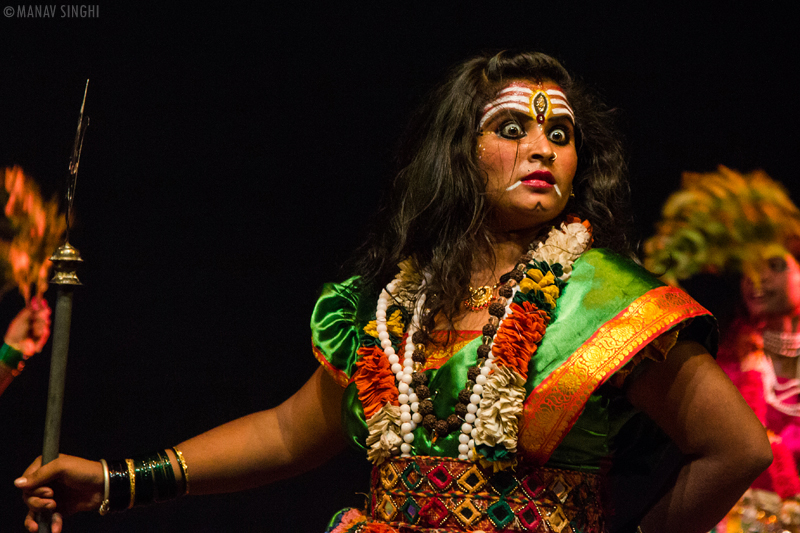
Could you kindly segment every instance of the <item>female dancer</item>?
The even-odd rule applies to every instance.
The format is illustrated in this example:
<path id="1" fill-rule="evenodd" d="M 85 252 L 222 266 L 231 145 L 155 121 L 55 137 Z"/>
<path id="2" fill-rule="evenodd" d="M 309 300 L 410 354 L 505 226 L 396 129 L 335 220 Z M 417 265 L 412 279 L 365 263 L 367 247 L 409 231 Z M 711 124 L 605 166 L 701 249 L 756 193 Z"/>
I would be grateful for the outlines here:
<path id="1" fill-rule="evenodd" d="M 598 532 L 641 524 L 643 531 L 708 531 L 772 459 L 762 427 L 708 353 L 715 337 L 708 313 L 680 290 L 664 286 L 627 258 L 622 207 L 627 193 L 622 154 L 605 108 L 585 94 L 554 59 L 539 53 L 504 53 L 466 61 L 439 87 L 413 124 L 388 206 L 389 224 L 365 246 L 354 278 L 325 286 L 312 316 L 313 349 L 322 366 L 297 393 L 277 408 L 243 417 L 164 451 L 123 461 L 97 462 L 64 455 L 41 468 L 37 459 L 17 482 L 30 509 L 25 526 L 36 532 L 36 511 L 118 510 L 187 493 L 198 494 L 239 490 L 295 474 L 330 459 L 348 443 L 363 448 L 374 466 L 366 509 L 340 511 L 328 527 L 334 532 L 501 531 L 505 530 Z M 676 472 L 660 473 L 669 482 L 658 490 L 641 491 L 641 511 L 618 488 L 665 457 L 667 435 L 686 456 Z M 62 516 L 54 514 L 53 532 L 61 531 Z M 734 445 L 726 436 L 735 430 L 741 437 Z"/>
<path id="2" fill-rule="evenodd" d="M 717 173 L 685 173 L 682 188 L 666 202 L 660 234 L 649 242 L 651 268 L 665 270 L 674 279 L 682 279 L 701 271 L 720 273 L 734 269 L 741 274 L 738 315 L 726 329 L 718 361 L 766 428 L 775 460 L 756 481 L 716 529 L 720 533 L 745 531 L 762 532 L 781 531 L 800 532 L 800 480 L 796 463 L 800 457 L 800 366 L 796 363 L 800 350 L 800 267 L 796 258 L 800 252 L 800 212 L 780 185 L 761 171 L 743 175 L 721 166 Z M 715 227 L 708 226 L 709 219 L 717 221 Z M 736 432 L 729 437 L 735 441 Z"/>

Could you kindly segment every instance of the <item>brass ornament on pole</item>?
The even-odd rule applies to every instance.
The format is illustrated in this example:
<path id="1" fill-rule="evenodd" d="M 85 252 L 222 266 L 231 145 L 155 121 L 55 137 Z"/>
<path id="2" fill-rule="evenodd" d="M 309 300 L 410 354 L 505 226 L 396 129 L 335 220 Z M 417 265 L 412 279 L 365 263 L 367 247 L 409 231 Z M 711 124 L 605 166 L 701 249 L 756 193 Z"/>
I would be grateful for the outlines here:
<path id="1" fill-rule="evenodd" d="M 77 276 L 77 269 L 80 263 L 83 261 L 77 249 L 68 242 L 65 242 L 62 246 L 58 248 L 50 258 L 53 263 L 54 276 L 50 283 L 58 285 L 82 285 Z"/>

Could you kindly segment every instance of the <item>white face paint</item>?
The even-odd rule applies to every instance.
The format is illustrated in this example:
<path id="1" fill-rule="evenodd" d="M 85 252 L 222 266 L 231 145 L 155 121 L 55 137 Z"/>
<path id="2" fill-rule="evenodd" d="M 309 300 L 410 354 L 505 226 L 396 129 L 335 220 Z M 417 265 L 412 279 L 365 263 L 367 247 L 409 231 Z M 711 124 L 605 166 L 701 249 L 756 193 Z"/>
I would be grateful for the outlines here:
<path id="1" fill-rule="evenodd" d="M 518 181 L 513 184 L 504 190 L 509 191 L 513 190 L 519 186 L 522 185 L 522 181 Z M 553 185 L 555 191 L 559 197 L 563 196 L 561 191 L 557 184 Z"/>
<path id="2" fill-rule="evenodd" d="M 564 96 L 563 90 L 550 80 L 515 80 L 509 81 L 483 109 L 478 121 L 481 126 L 475 145 L 481 169 L 485 172 L 487 200 L 495 208 L 494 214 L 500 227 L 516 230 L 540 226 L 549 222 L 565 209 L 577 167 L 577 152 L 575 146 L 575 114 Z"/>
<path id="3" fill-rule="evenodd" d="M 534 90 L 522 83 L 514 82 L 505 88 L 499 91 L 496 98 L 485 106 L 479 124 L 479 128 L 483 128 L 484 124 L 496 114 L 501 111 L 508 111 L 513 110 L 521 112 L 533 118 L 541 125 L 549 118 L 561 115 L 568 116 L 574 125 L 575 121 L 575 114 L 561 88 L 540 89 Z"/>

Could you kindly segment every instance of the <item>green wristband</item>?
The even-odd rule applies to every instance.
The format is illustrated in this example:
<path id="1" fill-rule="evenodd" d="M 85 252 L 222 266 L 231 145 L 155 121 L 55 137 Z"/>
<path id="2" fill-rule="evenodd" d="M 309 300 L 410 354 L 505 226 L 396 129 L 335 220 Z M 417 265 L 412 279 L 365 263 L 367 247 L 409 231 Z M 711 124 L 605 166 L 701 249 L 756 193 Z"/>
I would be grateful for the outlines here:
<path id="1" fill-rule="evenodd" d="M 20 363 L 24 361 L 24 357 L 22 352 L 12 347 L 5 343 L 4 342 L 0 348 L 0 362 L 12 369 L 18 369 Z"/>

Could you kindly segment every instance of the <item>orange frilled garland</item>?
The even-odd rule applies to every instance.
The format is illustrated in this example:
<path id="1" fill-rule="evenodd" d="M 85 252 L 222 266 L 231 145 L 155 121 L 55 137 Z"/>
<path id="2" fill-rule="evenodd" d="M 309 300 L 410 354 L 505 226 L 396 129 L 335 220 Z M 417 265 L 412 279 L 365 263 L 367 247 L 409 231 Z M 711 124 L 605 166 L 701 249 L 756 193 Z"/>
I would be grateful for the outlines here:
<path id="1" fill-rule="evenodd" d="M 543 337 L 550 318 L 547 312 L 540 310 L 528 301 L 524 301 L 520 304 L 512 303 L 510 307 L 511 313 L 503 321 L 502 326 L 495 337 L 492 350 L 495 356 L 495 363 L 499 366 L 508 366 L 526 379 L 530 359 L 537 349 Z"/>
<path id="2" fill-rule="evenodd" d="M 358 349 L 359 360 L 355 362 L 357 369 L 353 376 L 358 392 L 358 397 L 363 406 L 365 417 L 369 419 L 387 404 L 394 405 L 399 405 L 397 388 L 395 382 L 395 377 L 391 370 L 387 357 L 379 346 L 371 346 Z"/>

